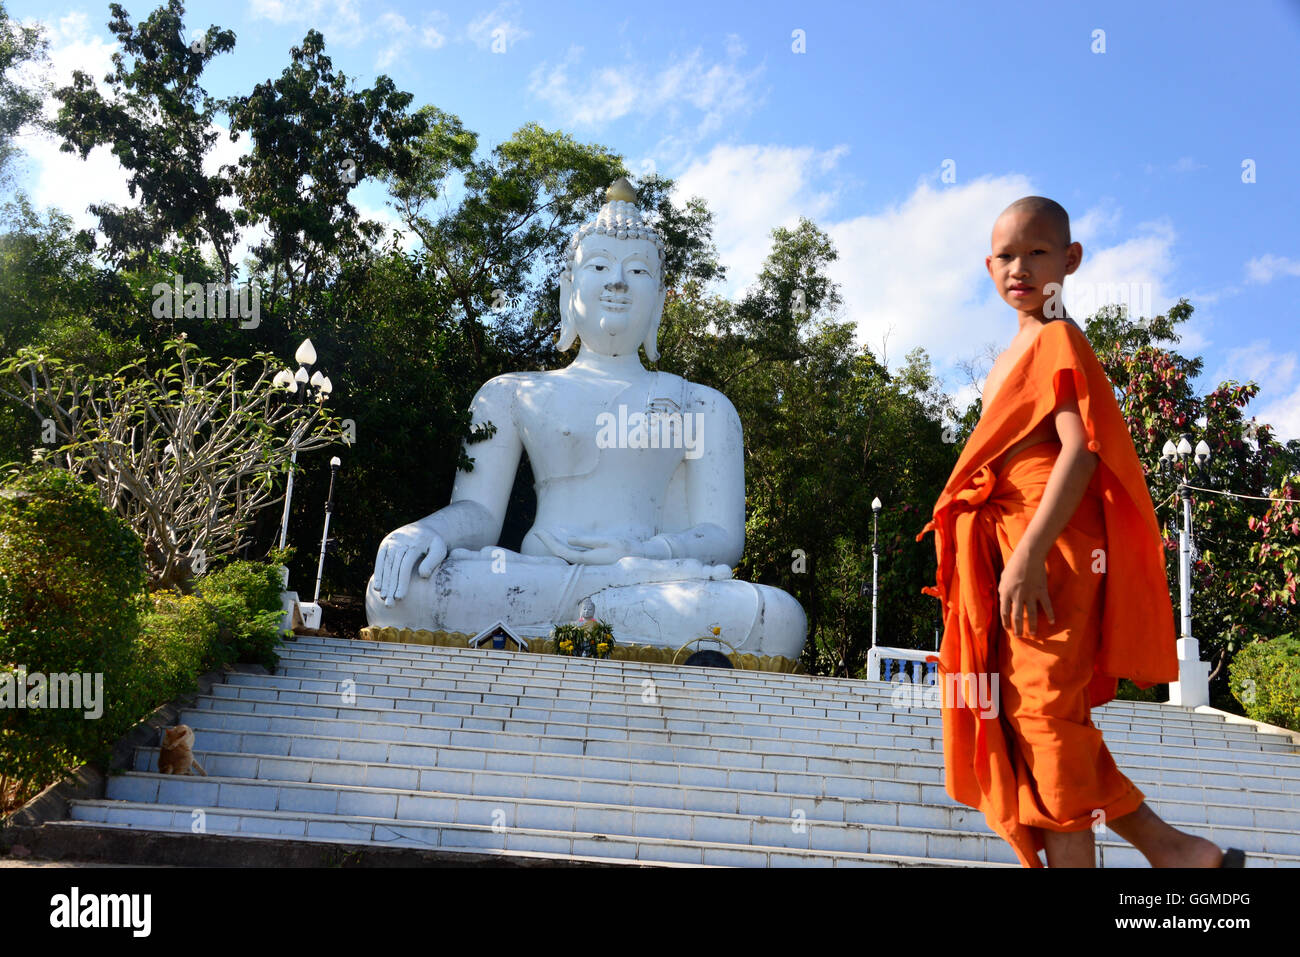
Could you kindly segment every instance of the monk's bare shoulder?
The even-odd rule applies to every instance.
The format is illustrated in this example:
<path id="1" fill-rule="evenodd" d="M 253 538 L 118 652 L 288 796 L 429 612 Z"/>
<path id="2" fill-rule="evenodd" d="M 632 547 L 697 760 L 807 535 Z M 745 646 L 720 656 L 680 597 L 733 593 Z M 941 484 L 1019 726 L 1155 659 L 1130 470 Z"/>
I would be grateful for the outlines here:
<path id="1" fill-rule="evenodd" d="M 987 409 L 992 399 L 996 397 L 999 389 L 1011 371 L 1032 345 L 1044 327 L 1040 326 L 1036 329 L 1019 331 L 1008 346 L 995 360 L 986 378 L 982 395 L 982 408 Z"/>

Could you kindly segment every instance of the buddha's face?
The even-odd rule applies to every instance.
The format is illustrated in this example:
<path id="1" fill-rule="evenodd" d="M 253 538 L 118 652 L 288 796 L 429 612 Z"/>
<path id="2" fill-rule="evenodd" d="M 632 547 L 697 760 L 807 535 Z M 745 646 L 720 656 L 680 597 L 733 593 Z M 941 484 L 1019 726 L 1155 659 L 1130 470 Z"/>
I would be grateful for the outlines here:
<path id="1" fill-rule="evenodd" d="M 560 308 L 565 320 L 574 324 L 577 334 L 587 347 L 602 354 L 613 356 L 635 353 L 661 315 L 666 291 L 660 284 L 658 252 L 652 241 L 641 239 L 621 239 L 593 233 L 584 239 L 576 252 L 572 279 L 560 276 Z"/>

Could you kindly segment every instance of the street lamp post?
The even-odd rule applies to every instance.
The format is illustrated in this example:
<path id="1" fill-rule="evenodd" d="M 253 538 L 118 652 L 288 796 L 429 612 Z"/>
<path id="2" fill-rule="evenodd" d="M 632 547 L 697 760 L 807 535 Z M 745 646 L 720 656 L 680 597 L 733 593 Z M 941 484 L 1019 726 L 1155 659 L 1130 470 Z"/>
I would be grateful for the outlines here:
<path id="1" fill-rule="evenodd" d="M 336 456 L 331 458 L 331 476 L 327 501 L 325 508 L 325 520 L 318 565 L 318 572 L 316 580 L 313 603 L 318 604 L 329 532 L 329 528 L 332 514 L 334 485 L 341 462 L 340 458 Z"/>
<path id="2" fill-rule="evenodd" d="M 1183 434 L 1176 445 L 1171 439 L 1165 443 L 1160 460 L 1162 474 L 1178 477 L 1183 520 L 1179 535 L 1180 634 L 1177 644 L 1179 663 L 1179 680 L 1170 685 L 1170 703 L 1186 707 L 1196 707 L 1209 704 L 1208 679 L 1209 663 L 1200 659 L 1198 640 L 1193 637 L 1191 601 L 1192 591 L 1191 563 L 1192 559 L 1192 518 L 1190 490 L 1187 480 L 1188 473 L 1204 470 L 1210 458 L 1210 448 L 1204 440 L 1199 441 L 1194 450 L 1188 434 Z M 1184 464 L 1181 472 L 1176 468 L 1179 463 Z"/>
<path id="3" fill-rule="evenodd" d="M 316 400 L 323 401 L 332 393 L 332 383 L 319 369 L 312 375 L 306 369 L 317 362 L 317 354 L 310 340 L 306 339 L 299 346 L 295 353 L 295 360 L 300 364 L 296 374 L 285 368 L 273 378 L 273 386 L 283 389 L 296 398 L 300 411 L 307 404 L 309 387 L 314 388 Z M 297 451 L 296 441 L 290 436 L 294 443 L 286 489 L 278 547 L 284 550 L 293 490 Z"/>
<path id="4" fill-rule="evenodd" d="M 872 545 L 873 565 L 872 590 L 872 620 L 871 643 L 873 649 L 877 643 L 878 574 L 877 520 L 882 504 L 880 497 L 874 497 L 871 505 L 873 516 L 873 541 Z"/>

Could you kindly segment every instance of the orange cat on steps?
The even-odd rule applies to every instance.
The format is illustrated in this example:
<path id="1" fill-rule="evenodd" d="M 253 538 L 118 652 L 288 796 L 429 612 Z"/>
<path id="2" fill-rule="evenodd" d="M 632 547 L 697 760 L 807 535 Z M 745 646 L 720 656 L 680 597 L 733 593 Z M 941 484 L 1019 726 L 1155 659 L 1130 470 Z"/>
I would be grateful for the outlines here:
<path id="1" fill-rule="evenodd" d="M 194 731 L 184 724 L 164 729 L 158 761 L 159 772 L 163 774 L 191 774 L 191 767 L 196 768 L 200 774 L 206 776 L 206 772 L 193 755 Z"/>

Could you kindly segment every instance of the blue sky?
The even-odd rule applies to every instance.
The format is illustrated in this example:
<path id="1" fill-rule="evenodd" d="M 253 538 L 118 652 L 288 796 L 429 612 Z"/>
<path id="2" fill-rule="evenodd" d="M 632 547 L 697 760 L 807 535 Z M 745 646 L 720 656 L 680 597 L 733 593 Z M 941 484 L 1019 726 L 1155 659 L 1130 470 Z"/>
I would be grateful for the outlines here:
<path id="1" fill-rule="evenodd" d="M 1073 314 L 1113 298 L 1158 313 L 1185 295 L 1197 309 L 1181 348 L 1205 356 L 1204 384 L 1227 378 L 1258 380 L 1263 390 L 1250 410 L 1286 438 L 1300 437 L 1300 126 L 1300 0 L 1066 4 L 882 3 L 661 3 L 634 12 L 608 3 L 422 4 L 360 0 L 245 0 L 188 5 L 185 23 L 194 32 L 214 23 L 236 32 L 237 46 L 205 73 L 210 92 L 225 96 L 279 73 L 307 29 L 320 29 L 335 66 L 366 85 L 383 72 L 416 98 L 458 115 L 488 150 L 528 120 L 612 148 L 637 172 L 653 169 L 677 180 L 681 197 L 701 195 L 717 215 L 715 236 L 730 276 L 721 291 L 734 297 L 752 280 L 770 246 L 769 231 L 807 216 L 830 234 L 842 257 L 833 270 L 860 338 L 896 366 L 913 346 L 924 346 L 959 401 L 975 393 L 957 365 L 1015 333 L 1015 315 L 996 297 L 983 265 L 993 219 L 1009 201 L 1032 192 L 1056 198 L 1070 211 L 1085 263 L 1065 287 Z M 40 205 L 58 205 L 88 225 L 87 202 L 128 200 L 115 159 L 101 149 L 85 164 L 30 134 L 20 183 Z M 9 1 L 11 16 L 47 25 L 54 80 L 63 83 L 74 67 L 101 78 L 114 51 L 106 3 Z M 358 202 L 372 216 L 393 219 L 380 189 L 366 185 Z M 124 3 L 137 22 L 159 4 Z M 229 162 L 243 146 L 227 143 L 216 162 Z M 1242 182 L 1248 160 L 1256 181 Z"/>

